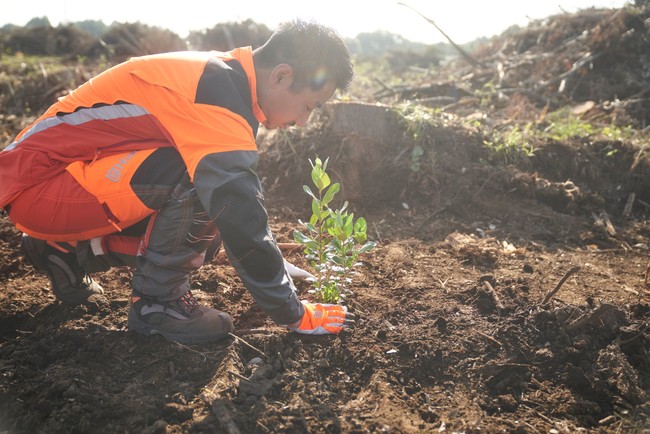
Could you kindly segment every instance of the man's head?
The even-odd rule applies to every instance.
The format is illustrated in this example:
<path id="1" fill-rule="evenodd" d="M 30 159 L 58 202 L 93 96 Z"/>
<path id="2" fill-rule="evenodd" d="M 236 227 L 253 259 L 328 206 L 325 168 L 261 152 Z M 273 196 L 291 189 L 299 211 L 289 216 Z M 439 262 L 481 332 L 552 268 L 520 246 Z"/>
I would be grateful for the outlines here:
<path id="1" fill-rule="evenodd" d="M 267 119 L 264 125 L 269 129 L 286 127 L 295 124 L 301 126 L 306 123 L 312 110 L 318 108 L 332 97 L 336 89 L 346 91 L 354 75 L 349 53 L 340 36 L 332 29 L 319 24 L 300 21 L 292 21 L 281 25 L 263 46 L 254 51 L 254 59 L 257 76 L 257 93 L 259 104 Z"/>

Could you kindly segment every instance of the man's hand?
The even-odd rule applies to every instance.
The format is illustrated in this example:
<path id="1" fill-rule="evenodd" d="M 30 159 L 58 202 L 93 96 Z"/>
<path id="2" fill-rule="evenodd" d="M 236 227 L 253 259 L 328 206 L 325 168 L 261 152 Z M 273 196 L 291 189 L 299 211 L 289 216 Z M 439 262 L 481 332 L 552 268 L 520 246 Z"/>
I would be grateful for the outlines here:
<path id="1" fill-rule="evenodd" d="M 284 262 L 285 268 L 288 274 L 294 279 L 300 279 L 304 280 L 308 282 L 312 282 L 316 281 L 316 277 L 311 274 L 305 270 L 302 269 L 292 264 L 285 259 Z"/>
<path id="2" fill-rule="evenodd" d="M 300 322 L 288 328 L 302 334 L 320 335 L 327 334 L 338 334 L 341 330 L 349 328 L 353 326 L 356 318 L 354 314 L 347 312 L 347 307 L 338 305 L 314 303 L 314 304 L 303 301 L 305 312 Z"/>

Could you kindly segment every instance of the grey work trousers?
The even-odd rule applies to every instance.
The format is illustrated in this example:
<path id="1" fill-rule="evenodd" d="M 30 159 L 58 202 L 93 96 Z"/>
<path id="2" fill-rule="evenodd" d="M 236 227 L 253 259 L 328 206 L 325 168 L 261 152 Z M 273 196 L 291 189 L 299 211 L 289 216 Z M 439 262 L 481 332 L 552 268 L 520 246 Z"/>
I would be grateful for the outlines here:
<path id="1" fill-rule="evenodd" d="M 139 177 L 140 185 L 134 186 L 134 191 L 146 192 L 149 206 L 160 206 L 155 213 L 145 221 L 126 229 L 118 234 L 107 236 L 133 237 L 138 249 L 130 253 L 121 252 L 103 251 L 99 255 L 93 244 L 97 245 L 101 241 L 93 240 L 78 242 L 77 255 L 80 265 L 89 272 L 104 271 L 115 266 L 130 266 L 134 268 L 132 279 L 132 290 L 142 296 L 155 298 L 162 301 L 178 299 L 190 289 L 189 274 L 215 257 L 221 246 L 221 238 L 214 221 L 210 219 L 198 198 L 180 157 L 166 149 L 162 154 L 169 158 L 178 158 L 178 176 L 172 176 L 167 189 L 161 187 L 159 180 L 154 188 L 147 188 L 147 181 Z"/>

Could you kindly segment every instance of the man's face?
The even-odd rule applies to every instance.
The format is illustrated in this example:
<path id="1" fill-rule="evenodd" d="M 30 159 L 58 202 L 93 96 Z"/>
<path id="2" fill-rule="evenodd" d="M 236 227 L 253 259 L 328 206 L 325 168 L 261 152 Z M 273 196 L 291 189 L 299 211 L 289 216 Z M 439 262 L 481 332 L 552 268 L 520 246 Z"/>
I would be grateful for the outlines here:
<path id="1" fill-rule="evenodd" d="M 316 91 L 307 86 L 297 92 L 290 88 L 293 81 L 293 73 L 289 65 L 280 65 L 273 70 L 268 78 L 259 89 L 258 96 L 259 104 L 267 119 L 264 125 L 267 129 L 285 128 L 295 125 L 302 127 L 306 124 L 312 111 L 319 108 L 333 96 L 336 88 L 335 83 L 331 80 L 325 83 L 323 87 Z"/>

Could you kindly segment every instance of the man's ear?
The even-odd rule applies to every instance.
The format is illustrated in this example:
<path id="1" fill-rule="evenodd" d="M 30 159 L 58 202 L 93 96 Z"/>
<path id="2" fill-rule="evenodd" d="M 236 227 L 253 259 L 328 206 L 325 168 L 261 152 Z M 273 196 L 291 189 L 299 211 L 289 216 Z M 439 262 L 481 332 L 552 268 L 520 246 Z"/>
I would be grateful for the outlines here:
<path id="1" fill-rule="evenodd" d="M 278 86 L 287 88 L 290 87 L 293 81 L 293 70 L 291 66 L 283 63 L 276 66 L 272 71 L 270 77 L 270 84 L 273 86 Z"/>

